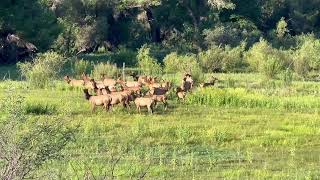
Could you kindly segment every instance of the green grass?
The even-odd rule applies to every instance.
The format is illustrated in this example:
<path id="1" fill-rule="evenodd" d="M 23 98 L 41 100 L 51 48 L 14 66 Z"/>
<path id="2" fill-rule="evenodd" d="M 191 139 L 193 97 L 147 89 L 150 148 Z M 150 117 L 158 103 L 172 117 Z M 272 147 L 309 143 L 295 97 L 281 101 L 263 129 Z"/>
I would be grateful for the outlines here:
<path id="1" fill-rule="evenodd" d="M 53 179 L 82 179 L 86 177 L 93 179 L 111 177 L 111 169 L 114 169 L 114 176 L 121 179 L 138 178 L 146 171 L 146 179 L 215 179 L 219 178 L 238 179 L 320 179 L 320 146 L 319 142 L 320 128 L 319 100 L 318 96 L 319 84 L 309 82 L 295 82 L 289 89 L 282 87 L 280 82 L 275 82 L 275 86 L 270 88 L 249 74 L 231 75 L 218 74 L 220 89 L 195 90 L 188 98 L 187 103 L 177 103 L 174 99 L 169 101 L 169 107 L 166 112 L 161 105 L 157 108 L 154 115 L 149 115 L 145 109 L 142 114 L 138 114 L 133 106 L 128 112 L 121 107 L 115 108 L 113 112 L 105 112 L 100 107 L 96 113 L 91 113 L 89 103 L 84 99 L 81 89 L 70 88 L 60 81 L 55 86 L 44 89 L 30 89 L 26 83 L 9 81 L 0 82 L 0 99 L 6 95 L 5 91 L 8 87 L 15 88 L 15 92 L 26 97 L 28 116 L 33 117 L 42 116 L 63 117 L 67 127 L 79 127 L 79 133 L 75 136 L 76 141 L 68 146 L 64 151 L 64 158 L 58 161 L 52 161 L 47 163 L 35 173 L 40 177 L 44 176 Z M 235 89 L 228 86 L 229 81 L 234 81 Z"/>

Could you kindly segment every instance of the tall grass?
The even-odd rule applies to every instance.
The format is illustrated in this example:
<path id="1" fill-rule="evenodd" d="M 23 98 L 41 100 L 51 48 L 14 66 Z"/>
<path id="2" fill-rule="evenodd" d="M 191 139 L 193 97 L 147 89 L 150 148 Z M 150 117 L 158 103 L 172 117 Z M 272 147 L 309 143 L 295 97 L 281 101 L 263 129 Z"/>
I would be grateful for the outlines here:
<path id="1" fill-rule="evenodd" d="M 312 96 L 299 96 L 289 97 L 271 96 L 267 96 L 262 94 L 254 93 L 242 88 L 230 89 L 225 89 L 207 88 L 205 89 L 201 89 L 196 91 L 188 96 L 187 102 L 190 104 L 207 105 L 215 107 L 231 107 L 254 108 L 261 108 L 284 109 L 290 110 L 295 109 L 313 109 L 320 108 L 320 99 Z"/>

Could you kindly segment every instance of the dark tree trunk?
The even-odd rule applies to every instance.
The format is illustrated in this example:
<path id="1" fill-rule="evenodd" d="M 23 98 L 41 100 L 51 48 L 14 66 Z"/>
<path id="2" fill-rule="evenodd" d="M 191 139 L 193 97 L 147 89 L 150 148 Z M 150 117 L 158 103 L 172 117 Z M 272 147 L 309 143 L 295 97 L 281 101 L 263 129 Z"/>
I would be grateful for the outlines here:
<path id="1" fill-rule="evenodd" d="M 151 37 L 153 42 L 157 42 L 157 43 L 161 42 L 161 34 L 159 26 L 155 19 L 153 15 L 152 9 L 149 7 L 144 7 L 145 12 L 146 10 L 147 19 L 148 17 L 148 22 L 150 26 L 150 29 L 151 33 L 150 31 Z"/>

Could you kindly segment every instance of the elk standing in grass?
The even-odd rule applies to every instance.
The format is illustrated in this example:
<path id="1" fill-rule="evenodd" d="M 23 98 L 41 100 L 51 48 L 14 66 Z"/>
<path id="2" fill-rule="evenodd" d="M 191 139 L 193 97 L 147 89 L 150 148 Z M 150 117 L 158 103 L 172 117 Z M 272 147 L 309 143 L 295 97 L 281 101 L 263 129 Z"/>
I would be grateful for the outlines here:
<path id="1" fill-rule="evenodd" d="M 83 87 L 85 83 L 84 80 L 81 80 L 71 79 L 68 75 L 64 77 L 64 79 L 70 86 L 77 87 Z"/>
<path id="2" fill-rule="evenodd" d="M 153 109 L 155 104 L 155 100 L 151 97 L 139 97 L 141 98 L 136 98 L 135 101 L 134 100 L 136 106 L 139 113 L 141 113 L 141 107 L 147 107 L 148 111 L 148 112 L 152 114 L 153 113 Z"/>
<path id="3" fill-rule="evenodd" d="M 218 79 L 216 77 L 212 77 L 211 81 L 209 82 L 204 83 L 200 84 L 200 87 L 203 88 L 211 86 L 214 86 L 216 82 Z"/>
<path id="4" fill-rule="evenodd" d="M 186 92 L 180 87 L 179 86 L 176 90 L 176 94 L 177 94 L 179 100 L 185 101 Z"/>
<path id="5" fill-rule="evenodd" d="M 96 112 L 95 111 L 96 106 L 103 106 L 106 110 L 110 110 L 111 105 L 112 101 L 112 97 L 108 96 L 109 95 L 94 96 L 90 95 L 88 91 L 88 89 L 84 89 L 83 91 L 85 95 L 85 97 L 90 103 L 92 108 L 92 112 Z"/>
<path id="6" fill-rule="evenodd" d="M 152 98 L 155 102 L 155 105 L 156 107 L 158 102 L 162 102 L 164 106 L 164 109 L 167 110 L 168 105 L 167 101 L 167 97 L 164 95 L 153 95 Z"/>

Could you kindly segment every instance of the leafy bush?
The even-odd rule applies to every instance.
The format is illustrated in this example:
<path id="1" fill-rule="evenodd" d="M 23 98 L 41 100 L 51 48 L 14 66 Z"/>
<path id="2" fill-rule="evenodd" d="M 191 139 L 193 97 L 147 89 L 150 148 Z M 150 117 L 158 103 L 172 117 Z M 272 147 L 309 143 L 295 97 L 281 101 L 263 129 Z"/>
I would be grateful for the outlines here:
<path id="1" fill-rule="evenodd" d="M 183 55 L 179 55 L 175 52 L 174 52 L 167 55 L 164 60 L 165 68 L 166 73 L 189 73 L 193 75 L 194 80 L 198 80 L 202 78 L 203 76 L 203 74 L 199 63 L 198 63 L 196 55 L 192 54 Z"/>
<path id="2" fill-rule="evenodd" d="M 77 78 L 80 78 L 83 73 L 88 74 L 91 68 L 91 63 L 88 61 L 81 59 L 80 60 L 76 59 L 75 60 L 73 64 L 72 69 L 72 70 L 74 74 Z"/>
<path id="3" fill-rule="evenodd" d="M 65 63 L 64 57 L 54 52 L 49 52 L 41 54 L 37 57 L 31 62 L 22 63 L 18 63 L 17 65 L 22 76 L 26 78 L 26 79 L 30 84 L 33 87 L 43 88 L 51 84 L 53 79 L 57 78 L 58 74 L 62 68 L 64 63 Z"/>
<path id="4" fill-rule="evenodd" d="M 18 95 L 15 92 L 11 91 L 4 97 L 6 97 L 1 104 L 0 113 L 6 115 L 1 119 L 0 128 L 1 132 L 0 141 L 0 150 L 1 154 L 0 159 L 0 179 L 27 179 L 31 174 L 40 169 L 42 165 L 51 160 L 56 160 L 62 158 L 62 150 L 66 147 L 68 143 L 72 141 L 76 131 L 76 129 L 64 126 L 65 121 L 50 117 L 43 117 L 39 116 L 35 118 L 29 118 L 25 113 L 25 102 L 23 97 Z"/>
<path id="5" fill-rule="evenodd" d="M 210 29 L 206 29 L 202 32 L 205 38 L 205 42 L 208 46 L 209 47 L 211 46 L 230 45 L 233 47 L 240 45 L 243 40 L 245 39 L 247 43 L 251 46 L 254 43 L 258 41 L 260 36 L 261 36 L 261 33 L 257 27 L 254 23 L 244 18 L 237 16 L 231 16 L 231 17 L 234 22 L 225 23 L 221 24 L 217 24 L 214 28 Z"/>
<path id="6" fill-rule="evenodd" d="M 279 60 L 278 57 L 272 56 L 270 56 L 262 65 L 260 68 L 260 72 L 264 74 L 266 77 L 274 79 L 281 71 L 282 67 L 282 65 Z"/>
<path id="7" fill-rule="evenodd" d="M 245 65 L 246 65 L 243 59 L 243 55 L 245 48 L 245 43 L 244 43 L 240 46 L 235 47 L 237 48 L 232 48 L 228 46 L 224 48 L 223 48 L 216 46 L 212 46 L 209 50 L 199 53 L 199 58 L 202 69 L 207 72 L 222 72 L 220 71 L 229 72 L 237 72 L 242 71 L 246 68 Z"/>
<path id="8" fill-rule="evenodd" d="M 262 73 L 263 74 L 267 77 L 270 78 L 275 78 L 283 69 L 288 68 L 290 67 L 291 61 L 290 51 L 286 51 L 274 49 L 266 40 L 261 39 L 258 43 L 254 44 L 245 55 L 245 57 L 250 66 L 251 70 Z"/>
<path id="9" fill-rule="evenodd" d="M 155 58 L 153 58 L 150 54 L 150 48 L 149 48 L 145 45 L 139 49 L 137 57 L 138 62 L 138 66 L 141 70 L 143 74 L 148 75 L 158 75 L 162 73 L 162 69 L 161 65 L 157 62 Z"/>
<path id="10" fill-rule="evenodd" d="M 294 56 L 294 69 L 296 73 L 305 78 L 308 76 L 311 71 L 315 71 L 319 72 L 320 68 L 320 55 L 319 57 L 320 51 L 320 40 L 315 38 L 313 35 L 306 35 L 298 37 L 298 49 L 295 51 Z"/>
<path id="11" fill-rule="evenodd" d="M 217 72 L 222 71 L 223 64 L 222 59 L 223 61 L 224 52 L 225 51 L 221 48 L 217 46 L 214 46 L 209 49 L 209 50 L 202 52 L 199 53 L 199 59 L 202 69 L 206 72 Z"/>
<path id="12" fill-rule="evenodd" d="M 101 63 L 103 62 L 94 65 L 93 70 L 93 74 L 92 74 L 94 79 L 100 79 L 101 77 L 101 75 L 105 75 L 109 77 L 115 77 L 117 74 L 118 70 L 116 64 L 112 64 L 108 61 L 107 63 Z"/>
<path id="13" fill-rule="evenodd" d="M 112 60 L 120 66 L 122 66 L 122 63 L 126 63 L 126 66 L 133 66 L 137 64 L 137 54 L 136 52 L 126 48 L 122 47 L 121 46 L 117 52 L 116 50 L 116 53 L 112 55 Z"/>

